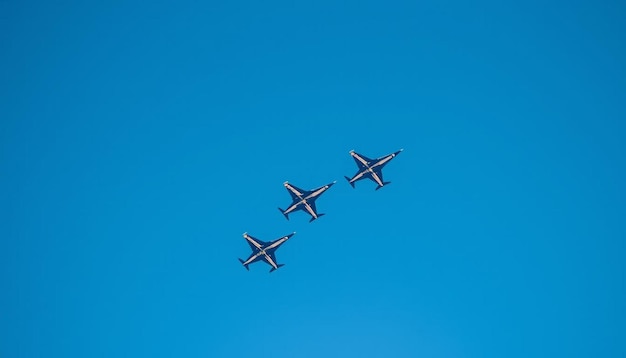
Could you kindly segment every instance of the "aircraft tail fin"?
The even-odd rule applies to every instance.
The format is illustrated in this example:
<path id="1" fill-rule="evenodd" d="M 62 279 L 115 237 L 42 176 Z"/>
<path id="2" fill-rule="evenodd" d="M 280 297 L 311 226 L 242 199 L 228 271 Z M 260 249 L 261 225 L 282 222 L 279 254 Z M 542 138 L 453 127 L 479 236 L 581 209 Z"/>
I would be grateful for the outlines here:
<path id="1" fill-rule="evenodd" d="M 272 267 L 270 271 L 269 271 L 270 273 L 276 270 L 276 269 L 281 267 L 285 265 L 283 264 L 277 264 L 277 268 Z"/>
<path id="2" fill-rule="evenodd" d="M 245 261 L 239 258 L 238 260 L 239 260 L 246 269 L 247 270 L 249 271 L 249 269 L 248 265 L 244 264 Z"/>
<path id="3" fill-rule="evenodd" d="M 390 184 L 392 182 L 384 182 L 382 186 L 381 185 L 377 186 L 375 190 L 377 190 L 381 188 L 386 185 Z"/>
<path id="4" fill-rule="evenodd" d="M 355 188 L 354 182 L 352 182 L 349 180 L 351 179 L 346 176 L 344 176 L 344 177 L 353 188 Z"/>
<path id="5" fill-rule="evenodd" d="M 309 222 L 312 222 L 320 217 L 326 215 L 322 213 L 323 214 L 317 214 L 317 217 L 312 217 Z"/>
<path id="6" fill-rule="evenodd" d="M 277 209 L 284 215 L 287 220 L 289 220 L 288 214 L 285 213 L 285 210 L 284 210 L 280 208 Z"/>

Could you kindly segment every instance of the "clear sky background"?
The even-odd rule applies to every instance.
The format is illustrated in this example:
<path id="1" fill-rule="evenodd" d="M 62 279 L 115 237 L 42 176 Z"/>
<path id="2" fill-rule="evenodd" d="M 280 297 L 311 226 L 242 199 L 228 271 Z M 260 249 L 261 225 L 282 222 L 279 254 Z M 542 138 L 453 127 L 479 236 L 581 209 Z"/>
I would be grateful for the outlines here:
<path id="1" fill-rule="evenodd" d="M 368 1 L 220 2 L 188 1 L 55 2 L 3 0 L 0 11 L 0 357 L 194 357 L 626 357 L 625 219 L 626 215 L 626 50 L 625 7 L 617 1 L 419 1 L 387 3 Z M 306 189 L 339 180 L 316 204 L 325 216 L 312 224 L 301 211 L 286 221 L 276 208 L 288 205 L 291 198 L 281 184 L 286 180 Z M 385 168 L 385 179 L 393 183 L 377 192 L 373 182 L 360 182 L 353 190 L 342 177 L 356 173 L 349 149 L 374 158 L 402 148 L 406 150 Z M 276 252 L 282 268 L 269 275 L 269 266 L 257 262 L 248 273 L 237 260 L 250 254 L 243 231 L 268 241 L 295 230 L 299 233 Z"/>

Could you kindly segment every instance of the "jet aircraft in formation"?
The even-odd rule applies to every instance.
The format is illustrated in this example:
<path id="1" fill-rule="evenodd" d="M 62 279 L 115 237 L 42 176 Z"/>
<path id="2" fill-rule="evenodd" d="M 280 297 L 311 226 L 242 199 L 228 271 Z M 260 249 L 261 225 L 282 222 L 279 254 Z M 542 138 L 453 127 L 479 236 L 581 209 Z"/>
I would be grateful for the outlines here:
<path id="1" fill-rule="evenodd" d="M 295 234 L 295 232 L 272 241 L 268 242 L 264 242 L 251 236 L 246 231 L 243 235 L 252 250 L 252 254 L 245 261 L 239 258 L 239 260 L 246 269 L 249 270 L 248 265 L 261 260 L 272 266 L 269 272 L 272 272 L 285 264 L 278 264 L 274 253 L 279 247 Z"/>
<path id="2" fill-rule="evenodd" d="M 382 168 L 404 149 L 400 149 L 399 151 L 374 159 L 369 158 L 357 153 L 353 149 L 349 152 L 355 161 L 358 167 L 357 173 L 351 178 L 344 176 L 353 188 L 355 187 L 355 182 L 364 179 L 370 179 L 378 184 L 375 190 L 382 188 L 383 186 L 392 183 L 390 182 L 384 182 L 383 179 Z"/>
<path id="3" fill-rule="evenodd" d="M 288 221 L 289 219 L 288 215 L 294 211 L 303 210 L 310 214 L 311 218 L 309 222 L 311 222 L 324 215 L 325 214 L 318 214 L 316 208 L 315 203 L 316 199 L 322 195 L 327 190 L 337 182 L 334 182 L 308 191 L 299 188 L 287 182 L 283 184 L 291 196 L 292 202 L 290 206 L 285 210 L 278 208 Z"/>
<path id="4" fill-rule="evenodd" d="M 354 188 L 357 181 L 364 179 L 369 179 L 373 181 L 377 184 L 376 191 L 391 182 L 384 182 L 382 171 L 383 167 L 400 153 L 403 149 L 373 160 L 358 153 L 353 150 L 349 152 L 355 161 L 358 167 L 357 173 L 351 178 L 345 177 L 349 184 Z M 284 185 L 291 196 L 292 202 L 290 206 L 285 210 L 278 208 L 288 221 L 289 219 L 288 214 L 296 211 L 303 210 L 307 212 L 311 217 L 309 223 L 324 215 L 317 212 L 315 204 L 316 199 L 337 182 L 334 182 L 308 191 L 299 188 L 285 181 Z M 252 254 L 246 260 L 238 259 L 248 271 L 250 264 L 262 260 L 272 267 L 269 272 L 272 272 L 284 265 L 277 263 L 274 253 L 280 246 L 295 234 L 295 232 L 290 234 L 269 242 L 264 242 L 253 237 L 245 233 L 243 235 L 252 250 Z"/>

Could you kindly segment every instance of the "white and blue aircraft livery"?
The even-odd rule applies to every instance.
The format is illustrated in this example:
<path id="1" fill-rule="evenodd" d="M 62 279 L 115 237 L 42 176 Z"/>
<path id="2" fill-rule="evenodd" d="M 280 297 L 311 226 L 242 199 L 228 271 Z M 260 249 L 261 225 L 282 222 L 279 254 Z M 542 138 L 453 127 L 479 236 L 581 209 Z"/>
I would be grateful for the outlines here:
<path id="1" fill-rule="evenodd" d="M 345 177 L 352 187 L 355 188 L 355 182 L 365 178 L 370 179 L 378 184 L 376 191 L 391 182 L 384 182 L 382 171 L 383 167 L 403 150 L 402 148 L 398 151 L 375 159 L 371 159 L 357 153 L 353 149 L 349 152 L 355 161 L 358 167 L 358 172 L 351 178 Z"/>
<path id="2" fill-rule="evenodd" d="M 295 232 L 272 241 L 268 242 L 264 242 L 251 236 L 246 231 L 243 235 L 252 250 L 252 254 L 245 261 L 239 258 L 239 260 L 246 269 L 249 270 L 248 265 L 261 260 L 272 266 L 269 272 L 272 272 L 285 264 L 277 264 L 276 258 L 274 253 L 280 246 L 295 234 Z"/>
<path id="3" fill-rule="evenodd" d="M 331 187 L 335 182 L 325 185 L 309 191 L 301 189 L 285 181 L 284 186 L 290 194 L 293 200 L 290 206 L 285 210 L 278 208 L 288 221 L 289 219 L 288 215 L 294 211 L 303 210 L 310 214 L 311 218 L 309 222 L 311 222 L 324 215 L 325 214 L 318 214 L 315 205 L 315 200 Z"/>

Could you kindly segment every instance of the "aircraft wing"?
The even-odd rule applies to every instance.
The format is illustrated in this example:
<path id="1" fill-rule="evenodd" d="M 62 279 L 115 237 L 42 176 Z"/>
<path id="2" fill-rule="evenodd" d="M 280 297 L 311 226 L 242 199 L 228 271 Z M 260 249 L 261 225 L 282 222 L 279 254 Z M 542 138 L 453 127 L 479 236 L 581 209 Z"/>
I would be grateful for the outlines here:
<path id="1" fill-rule="evenodd" d="M 292 237 L 295 233 L 295 232 L 288 235 L 284 236 L 269 243 L 269 244 L 266 248 L 266 252 L 273 252 L 285 242 Z"/>
<path id="2" fill-rule="evenodd" d="M 307 201 L 307 202 L 304 206 L 304 210 L 308 213 L 314 218 L 316 219 L 318 216 L 316 208 L 315 203 L 314 201 Z"/>
<path id="3" fill-rule="evenodd" d="M 251 236 L 246 233 L 244 233 L 243 236 L 246 240 L 247 242 L 250 246 L 252 250 L 260 250 L 261 248 L 265 243 L 262 241 L 255 238 Z"/>
<path id="4" fill-rule="evenodd" d="M 296 200 L 301 199 L 304 194 L 306 191 L 291 184 L 285 181 L 284 185 L 287 190 L 291 196 L 292 200 Z"/>
<path id="5" fill-rule="evenodd" d="M 268 254 L 267 253 L 264 255 L 263 260 L 265 261 L 273 267 L 273 269 L 277 269 L 278 267 L 277 261 L 276 260 L 275 255 L 273 252 Z"/>
<path id="6" fill-rule="evenodd" d="M 359 167 L 359 170 L 362 170 L 366 168 L 368 163 L 372 161 L 371 159 L 353 151 L 350 152 L 350 153 L 358 167 Z"/>
<path id="7" fill-rule="evenodd" d="M 333 184 L 334 186 L 334 182 L 323 186 L 321 186 L 312 190 L 307 193 L 308 195 L 304 198 L 309 199 L 314 199 L 318 197 L 331 187 Z"/>
<path id="8" fill-rule="evenodd" d="M 383 167 L 397 155 L 400 151 L 396 152 L 379 158 L 375 160 L 375 164 L 372 166 L 381 168 Z"/>
<path id="9" fill-rule="evenodd" d="M 263 255 L 262 257 L 260 250 L 259 252 L 253 253 L 249 256 L 247 260 L 244 260 L 246 261 L 240 259 L 240 261 L 247 269 L 247 265 L 249 265 L 262 259 L 263 259 Z"/>
<path id="10" fill-rule="evenodd" d="M 383 177 L 382 170 L 379 166 L 378 168 L 374 169 L 372 174 L 371 175 L 372 179 L 380 186 L 382 186 L 384 185 L 384 181 Z"/>

